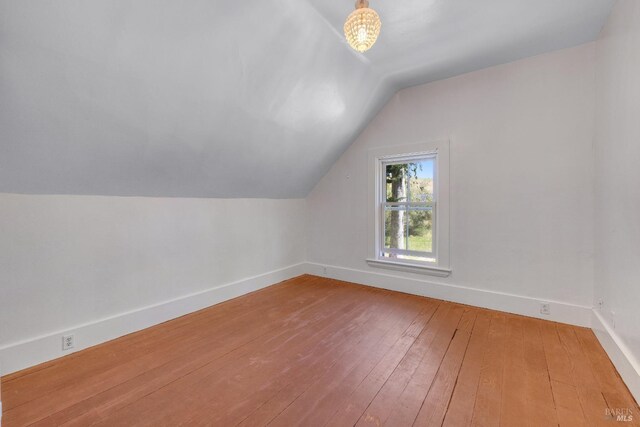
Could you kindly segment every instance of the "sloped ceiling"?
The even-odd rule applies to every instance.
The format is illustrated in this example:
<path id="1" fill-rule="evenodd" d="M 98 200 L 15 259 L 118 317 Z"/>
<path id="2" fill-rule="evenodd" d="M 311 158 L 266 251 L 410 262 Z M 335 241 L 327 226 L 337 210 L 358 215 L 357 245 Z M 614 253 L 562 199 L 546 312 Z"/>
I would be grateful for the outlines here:
<path id="1" fill-rule="evenodd" d="M 0 0 L 0 192 L 33 193 L 205 197 L 304 197 L 397 89 L 585 42 L 596 38 L 614 0 L 370 0 L 384 22 L 378 43 L 365 55 L 352 51 L 343 39 L 342 24 L 354 6 L 351 0 L 183 0 Z"/>

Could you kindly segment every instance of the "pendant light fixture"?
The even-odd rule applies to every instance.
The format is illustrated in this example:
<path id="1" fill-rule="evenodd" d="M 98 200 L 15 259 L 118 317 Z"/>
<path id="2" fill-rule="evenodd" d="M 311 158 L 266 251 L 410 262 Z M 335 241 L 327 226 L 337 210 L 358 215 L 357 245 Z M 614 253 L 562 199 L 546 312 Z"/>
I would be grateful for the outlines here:
<path id="1" fill-rule="evenodd" d="M 348 17 L 345 23 L 344 28 L 345 37 L 352 48 L 359 52 L 364 52 L 371 48 L 376 41 L 380 31 L 381 23 L 379 16 L 376 11 L 368 7 L 368 0 L 356 0 L 355 6 L 356 8 Z"/>

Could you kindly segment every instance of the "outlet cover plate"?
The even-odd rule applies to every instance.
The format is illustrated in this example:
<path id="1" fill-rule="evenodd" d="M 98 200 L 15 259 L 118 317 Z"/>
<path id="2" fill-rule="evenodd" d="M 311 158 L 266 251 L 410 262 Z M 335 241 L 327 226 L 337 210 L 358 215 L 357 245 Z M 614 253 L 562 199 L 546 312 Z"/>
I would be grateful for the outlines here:
<path id="1" fill-rule="evenodd" d="M 541 302 L 540 305 L 540 313 L 543 315 L 550 315 L 550 303 L 546 302 Z"/>
<path id="2" fill-rule="evenodd" d="M 70 335 L 64 335 L 62 338 L 62 349 L 63 351 L 71 349 L 74 347 L 74 335 L 72 334 Z"/>

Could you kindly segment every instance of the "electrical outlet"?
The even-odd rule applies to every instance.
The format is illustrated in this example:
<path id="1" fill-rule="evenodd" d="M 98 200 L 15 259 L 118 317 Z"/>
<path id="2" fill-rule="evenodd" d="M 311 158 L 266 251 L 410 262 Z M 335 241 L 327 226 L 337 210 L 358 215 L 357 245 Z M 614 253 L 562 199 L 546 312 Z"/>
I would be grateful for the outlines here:
<path id="1" fill-rule="evenodd" d="M 605 302 L 601 299 L 597 301 L 597 308 L 598 310 L 602 310 L 604 303 Z"/>
<path id="2" fill-rule="evenodd" d="M 540 313 L 544 315 L 550 315 L 550 304 L 547 302 L 542 302 L 540 305 Z"/>
<path id="3" fill-rule="evenodd" d="M 72 334 L 70 335 L 66 335 L 62 337 L 62 350 L 68 350 L 74 347 L 74 335 Z"/>

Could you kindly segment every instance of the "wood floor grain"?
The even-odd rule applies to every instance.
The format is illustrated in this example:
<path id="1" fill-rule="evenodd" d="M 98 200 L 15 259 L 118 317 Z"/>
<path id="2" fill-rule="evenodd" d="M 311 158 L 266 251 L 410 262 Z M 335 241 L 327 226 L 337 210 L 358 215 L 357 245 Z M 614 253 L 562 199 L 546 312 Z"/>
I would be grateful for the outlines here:
<path id="1" fill-rule="evenodd" d="M 3 426 L 165 426 L 184 425 L 245 426 L 467 426 L 640 426 L 638 407 L 591 330 L 306 275 L 124 337 L 2 378 Z M 623 423 L 608 415 L 617 410 L 632 411 L 633 421 Z"/>

